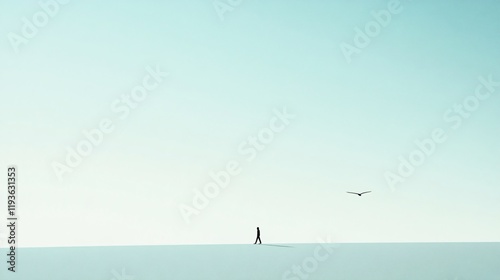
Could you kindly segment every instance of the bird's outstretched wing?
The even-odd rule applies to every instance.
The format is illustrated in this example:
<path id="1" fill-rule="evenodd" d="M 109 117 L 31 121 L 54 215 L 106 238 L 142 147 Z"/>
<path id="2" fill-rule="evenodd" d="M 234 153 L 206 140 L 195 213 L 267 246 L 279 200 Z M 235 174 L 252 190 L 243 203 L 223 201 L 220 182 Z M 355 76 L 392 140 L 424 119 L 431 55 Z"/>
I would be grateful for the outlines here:
<path id="1" fill-rule="evenodd" d="M 359 193 L 351 192 L 346 192 L 352 194 L 361 195 Z"/>
<path id="2" fill-rule="evenodd" d="M 372 191 L 366 191 L 359 194 L 362 195 L 367 193 L 370 193 Z"/>

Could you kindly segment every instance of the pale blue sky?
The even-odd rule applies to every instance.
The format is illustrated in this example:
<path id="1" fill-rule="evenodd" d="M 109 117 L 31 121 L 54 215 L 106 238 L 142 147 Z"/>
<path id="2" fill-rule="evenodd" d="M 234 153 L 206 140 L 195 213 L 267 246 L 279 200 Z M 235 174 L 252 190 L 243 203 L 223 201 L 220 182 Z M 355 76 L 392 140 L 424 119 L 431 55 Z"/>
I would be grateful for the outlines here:
<path id="1" fill-rule="evenodd" d="M 499 183 L 500 151 L 498 144 L 500 87 L 456 131 L 443 118 L 444 112 L 474 93 L 480 75 L 500 81 L 500 26 L 498 1 L 401 1 L 402 11 L 348 63 L 339 47 L 342 42 L 353 44 L 356 26 L 362 28 L 373 18 L 370 12 L 386 9 L 388 1 L 244 1 L 220 21 L 211 1 L 192 1 L 106 1 L 70 1 L 16 53 L 9 41 L 9 33 L 21 34 L 23 20 L 42 10 L 37 1 L 0 1 L 0 62 L 0 78 L 2 133 L 0 144 L 2 167 L 13 163 L 19 165 L 21 231 L 24 246 L 232 243 L 253 242 L 255 226 L 261 226 L 264 242 L 312 242 L 328 233 L 341 242 L 424 241 L 499 241 L 500 190 Z M 178 209 L 192 200 L 194 187 L 200 189 L 210 181 L 209 172 L 222 170 L 230 159 L 241 163 L 241 173 L 187 226 Z M 444 128 L 448 137 L 413 175 L 391 192 L 383 173 L 397 170 L 399 155 L 406 156 L 415 149 L 414 140 L 428 137 L 435 128 Z M 103 118 L 112 118 L 116 129 L 60 183 L 50 164 L 64 161 L 67 147 L 75 147 L 83 138 L 81 130 L 96 128 Z M 158 66 L 170 75 L 123 121 L 109 108 L 112 102 L 141 83 L 147 68 Z M 238 153 L 238 145 L 267 126 L 275 110 L 285 108 L 296 117 L 251 163 Z M 374 191 L 358 199 L 345 191 Z"/>

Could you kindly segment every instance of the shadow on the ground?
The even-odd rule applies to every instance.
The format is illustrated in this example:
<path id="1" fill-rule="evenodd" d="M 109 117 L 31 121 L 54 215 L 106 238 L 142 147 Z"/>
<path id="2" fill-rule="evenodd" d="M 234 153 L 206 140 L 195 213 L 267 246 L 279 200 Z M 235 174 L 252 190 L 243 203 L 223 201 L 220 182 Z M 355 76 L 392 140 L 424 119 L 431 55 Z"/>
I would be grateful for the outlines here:
<path id="1" fill-rule="evenodd" d="M 267 246 L 282 247 L 289 248 L 293 248 L 293 246 L 282 245 L 268 244 L 257 244 L 260 245 Z"/>

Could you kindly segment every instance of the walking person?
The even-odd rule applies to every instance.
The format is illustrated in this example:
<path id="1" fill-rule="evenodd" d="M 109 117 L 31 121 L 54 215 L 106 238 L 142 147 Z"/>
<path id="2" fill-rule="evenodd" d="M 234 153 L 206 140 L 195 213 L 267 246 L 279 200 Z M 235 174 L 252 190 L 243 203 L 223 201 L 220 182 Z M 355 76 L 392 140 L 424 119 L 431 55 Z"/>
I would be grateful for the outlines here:
<path id="1" fill-rule="evenodd" d="M 258 244 L 257 243 L 258 240 L 260 245 L 261 243 L 260 234 L 260 230 L 258 226 L 257 229 L 257 237 L 254 244 Z"/>

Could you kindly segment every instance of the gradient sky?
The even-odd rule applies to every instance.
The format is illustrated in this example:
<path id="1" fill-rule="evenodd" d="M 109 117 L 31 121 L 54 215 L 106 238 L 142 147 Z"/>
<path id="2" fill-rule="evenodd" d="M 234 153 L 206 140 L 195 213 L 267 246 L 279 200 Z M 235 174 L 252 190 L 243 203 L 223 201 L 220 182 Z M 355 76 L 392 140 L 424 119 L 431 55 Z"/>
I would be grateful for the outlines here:
<path id="1" fill-rule="evenodd" d="M 69 1 L 16 53 L 9 40 L 9 33 L 21 34 L 23 17 L 30 18 L 42 10 L 37 1 L 0 1 L 0 77 L 2 137 L 0 141 L 2 181 L 6 183 L 6 166 L 16 164 L 19 169 L 19 246 L 54 246 L 243 243 L 254 242 L 256 225 L 261 228 L 263 243 L 312 242 L 329 235 L 334 242 L 500 241 L 500 192 L 499 184 L 500 86 L 455 130 L 442 114 L 474 93 L 480 75 L 500 82 L 500 26 L 498 1 L 401 1 L 402 11 L 392 16 L 390 23 L 348 63 L 339 46 L 344 42 L 352 45 L 356 27 L 363 29 L 373 18 L 371 12 L 387 8 L 388 1 L 244 1 L 220 19 L 211 1 Z M 194 189 L 200 189 L 211 180 L 209 172 L 222 170 L 231 159 L 241 163 L 241 173 L 188 224 L 183 220 L 178 206 L 191 203 Z M 74 171 L 59 181 L 50 164 L 64 161 L 67 147 L 73 147 L 84 138 L 82 130 L 96 128 L 104 117 L 112 119 L 116 127 Z M 443 128 L 448 138 L 406 181 L 391 190 L 383 174 L 397 171 L 399 155 L 406 157 L 417 148 L 413 141 L 429 137 L 435 128 Z M 119 119 L 109 105 L 142 81 L 148 67 L 158 66 L 170 75 L 126 119 Z M 239 144 L 268 126 L 274 110 L 285 108 L 296 117 L 250 163 L 238 151 Z M 0 216 L 6 217 L 5 183 L 0 198 Z M 373 190 L 361 198 L 345 192 Z"/>

